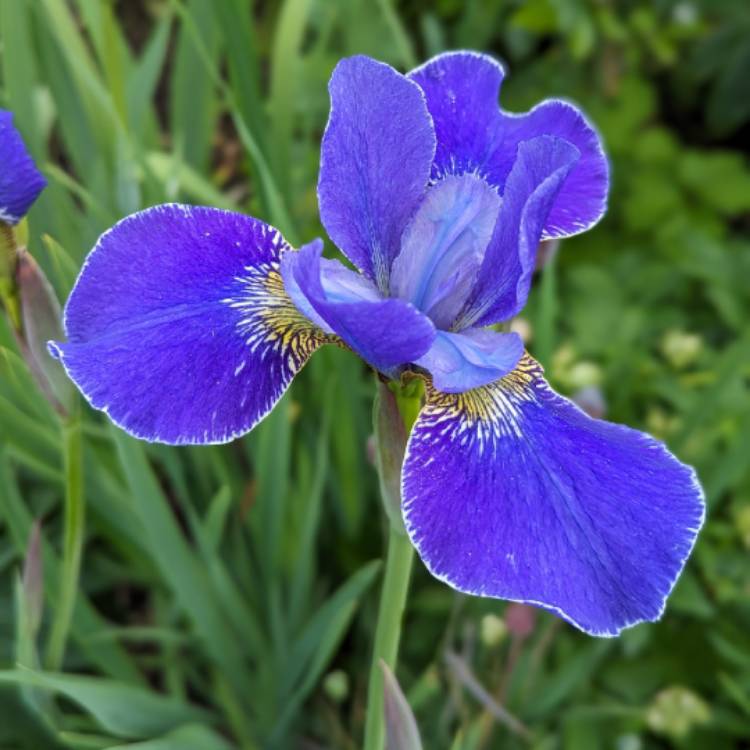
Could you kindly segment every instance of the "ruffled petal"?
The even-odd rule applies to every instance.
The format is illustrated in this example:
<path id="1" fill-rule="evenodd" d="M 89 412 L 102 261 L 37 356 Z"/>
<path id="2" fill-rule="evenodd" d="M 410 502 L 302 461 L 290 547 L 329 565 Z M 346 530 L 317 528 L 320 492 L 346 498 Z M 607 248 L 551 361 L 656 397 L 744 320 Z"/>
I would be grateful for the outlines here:
<path id="1" fill-rule="evenodd" d="M 577 149 L 567 141 L 545 136 L 521 143 L 517 159 L 505 185 L 505 191 L 493 236 L 485 254 L 481 269 L 463 312 L 458 317 L 454 327 L 483 326 L 509 319 L 520 311 L 526 302 L 535 266 L 536 251 L 551 208 L 567 176 L 575 166 L 579 157 Z"/>
<path id="2" fill-rule="evenodd" d="M 433 178 L 446 174 L 478 173 L 502 191 L 512 169 L 520 142 L 544 135 L 562 138 L 572 143 L 581 153 L 580 161 L 568 176 L 551 209 L 543 230 L 543 238 L 564 237 L 585 231 L 598 221 L 605 212 L 609 185 L 609 168 L 598 133 L 576 106 L 563 100 L 546 100 L 525 114 L 504 113 L 498 106 L 498 96 L 504 73 L 499 63 L 487 56 L 469 52 L 453 52 L 437 56 L 408 75 L 424 89 L 438 140 Z"/>
<path id="3" fill-rule="evenodd" d="M 416 82 L 425 93 L 428 108 L 433 120 L 437 142 L 432 174 L 434 180 L 450 174 L 478 173 L 486 177 L 487 168 L 502 136 L 499 127 L 502 121 L 498 103 L 500 88 L 505 75 L 503 67 L 491 57 L 476 52 L 457 51 L 440 54 L 409 73 L 408 78 Z M 502 187 L 502 182 L 494 184 Z"/>
<path id="4" fill-rule="evenodd" d="M 10 111 L 0 110 L 0 221 L 14 226 L 23 218 L 46 185 L 46 180 L 37 168 L 13 122 L 13 115 Z"/>
<path id="5" fill-rule="evenodd" d="M 518 363 L 524 351 L 522 339 L 515 333 L 501 333 L 486 329 L 472 329 L 459 333 L 439 331 L 429 351 L 414 363 L 431 372 L 433 385 L 436 390 L 448 393 L 459 393 L 491 383 L 511 372 Z"/>
<path id="6" fill-rule="evenodd" d="M 353 350 L 376 369 L 388 374 L 394 367 L 414 361 L 427 351 L 435 337 L 435 328 L 431 321 L 410 304 L 398 299 L 384 299 L 373 285 L 365 279 L 336 261 L 322 259 L 322 243 L 318 241 L 305 246 L 298 251 L 283 253 L 281 268 L 285 286 L 300 310 L 305 313 L 309 310 L 321 320 L 325 330 L 338 336 Z"/>
<path id="7" fill-rule="evenodd" d="M 103 235 L 88 257 L 64 310 L 68 342 L 49 345 L 92 406 L 107 412 L 113 421 L 137 438 L 173 444 L 226 442 L 248 431 L 270 411 L 309 356 L 327 337 L 300 314 L 285 292 L 279 272 L 279 255 L 288 245 L 277 230 L 253 218 L 218 209 L 165 204 L 129 216 Z"/>
<path id="8" fill-rule="evenodd" d="M 635 623 L 658 619 L 692 548 L 704 516 L 703 493 L 692 469 L 680 463 L 658 440 L 626 427 L 593 419 L 550 389 L 535 361 L 526 355 L 515 371 L 495 383 L 457 396 L 431 392 L 408 441 L 402 480 L 403 510 L 408 533 L 432 574 L 459 590 L 472 594 L 525 602 L 549 609 L 590 634 L 610 636 Z"/>
<path id="9" fill-rule="evenodd" d="M 332 240 L 356 266 L 385 290 L 391 262 L 398 252 L 403 229 L 419 203 L 428 182 L 435 149 L 434 129 L 420 87 L 387 65 L 363 56 L 342 59 L 334 71 L 329 85 L 331 112 L 322 143 L 318 195 L 321 220 Z"/>

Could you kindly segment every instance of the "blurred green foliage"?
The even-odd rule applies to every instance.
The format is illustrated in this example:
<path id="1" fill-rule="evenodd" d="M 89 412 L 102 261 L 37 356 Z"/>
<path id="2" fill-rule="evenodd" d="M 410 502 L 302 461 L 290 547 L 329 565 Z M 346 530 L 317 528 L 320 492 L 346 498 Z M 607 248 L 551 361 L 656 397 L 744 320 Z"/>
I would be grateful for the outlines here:
<path id="1" fill-rule="evenodd" d="M 419 723 L 425 748 L 523 748 L 550 749 L 746 748 L 750 733 L 750 333 L 750 172 L 746 158 L 750 132 L 750 7 L 745 0 L 591 0 L 284 1 L 210 0 L 0 0 L 2 106 L 10 109 L 51 183 L 30 216 L 30 246 L 63 300 L 97 235 L 123 215 L 156 202 L 182 200 L 244 210 L 279 226 L 295 242 L 320 234 L 315 197 L 319 142 L 328 107 L 326 81 L 338 58 L 354 52 L 368 53 L 404 69 L 446 48 L 489 50 L 508 64 L 503 106 L 519 111 L 550 95 L 580 102 L 602 133 L 612 160 L 613 186 L 607 218 L 593 231 L 567 242 L 539 276 L 522 325 L 555 386 L 569 394 L 592 384 L 602 389 L 610 418 L 652 431 L 698 469 L 708 495 L 709 520 L 661 623 L 636 626 L 617 640 L 592 640 L 542 612 L 524 628 L 503 603 L 460 597 L 416 567 L 398 675 Z M 229 446 L 175 449 L 135 442 L 88 410 L 83 419 L 84 493 L 87 505 L 83 569 L 63 671 L 48 672 L 50 624 L 65 603 L 59 568 L 63 550 L 63 441 L 60 420 L 37 391 L 5 321 L 0 324 L 0 749 L 137 747 L 143 750 L 257 748 L 355 748 L 361 738 L 366 680 L 374 627 L 384 522 L 367 448 L 373 387 L 371 375 L 346 352 L 326 351 L 314 358 L 275 412 L 250 435 Z M 467 683 L 467 674 L 529 728 L 528 738 L 505 728 Z M 42 573 L 19 576 L 35 519 L 41 519 L 41 541 L 25 565 Z M 44 609 L 37 623 L 40 579 L 44 581 Z"/>

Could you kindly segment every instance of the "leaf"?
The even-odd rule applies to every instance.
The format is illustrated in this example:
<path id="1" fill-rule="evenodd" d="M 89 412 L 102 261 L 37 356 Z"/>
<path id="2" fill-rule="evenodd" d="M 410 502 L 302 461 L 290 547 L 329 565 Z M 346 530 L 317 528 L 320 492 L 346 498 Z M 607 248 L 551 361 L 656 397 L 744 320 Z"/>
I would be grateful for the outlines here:
<path id="1" fill-rule="evenodd" d="M 367 564 L 350 577 L 318 611 L 310 621 L 300 637 L 295 641 L 288 655 L 287 667 L 282 680 L 282 695 L 288 696 L 285 708 L 276 723 L 274 737 L 278 737 L 285 731 L 287 723 L 312 689 L 327 665 L 349 626 L 359 599 L 374 580 L 381 566 L 381 560 L 374 560 Z"/>
<path id="2" fill-rule="evenodd" d="M 93 716 L 104 729 L 116 736 L 138 738 L 148 738 L 170 730 L 184 723 L 198 721 L 208 722 L 212 717 L 209 712 L 143 688 L 108 679 L 59 673 L 38 672 L 25 669 L 0 671 L 0 683 L 20 685 L 29 685 L 61 694 L 78 704 Z"/>
<path id="3" fill-rule="evenodd" d="M 146 541 L 151 555 L 163 578 L 173 593 L 181 608 L 191 620 L 206 650 L 224 671 L 236 689 L 244 691 L 248 685 L 242 649 L 222 614 L 209 583 L 208 574 L 188 544 L 147 460 L 142 445 L 112 425 L 111 431 L 134 502 L 133 509 L 140 519 L 146 532 Z"/>
<path id="4" fill-rule="evenodd" d="M 111 747 L 110 750 L 231 750 L 232 746 L 216 733 L 202 725 L 187 725 L 176 730 L 168 735 L 161 738 L 132 744 Z"/>

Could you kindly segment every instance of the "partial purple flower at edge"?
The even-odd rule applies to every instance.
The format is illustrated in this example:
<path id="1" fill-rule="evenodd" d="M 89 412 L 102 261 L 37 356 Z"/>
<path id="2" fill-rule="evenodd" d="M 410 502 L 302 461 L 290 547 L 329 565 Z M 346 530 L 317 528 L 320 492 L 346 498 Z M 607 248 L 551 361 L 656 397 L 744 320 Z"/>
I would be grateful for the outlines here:
<path id="1" fill-rule="evenodd" d="M 574 105 L 552 99 L 519 116 L 503 112 L 496 103 L 504 71 L 493 59 L 470 52 L 441 55 L 407 76 L 364 56 L 341 61 L 330 78 L 331 115 L 323 138 L 318 193 L 322 221 L 332 239 L 361 273 L 323 257 L 319 240 L 294 251 L 276 230 L 255 219 L 215 209 L 167 205 L 128 217 L 103 236 L 88 259 L 65 309 L 68 343 L 50 345 L 88 400 L 136 437 L 170 443 L 224 442 L 251 429 L 273 406 L 310 355 L 323 343 L 344 344 L 389 378 L 410 371 L 427 379 L 427 398 L 408 442 L 402 477 L 403 512 L 407 530 L 428 569 L 460 591 L 537 604 L 592 634 L 611 635 L 639 621 L 657 619 L 692 547 L 703 518 L 703 496 L 693 472 L 647 434 L 590 418 L 551 389 L 516 334 L 501 334 L 487 327 L 516 315 L 526 302 L 540 240 L 576 234 L 595 224 L 605 211 L 609 170 L 598 135 Z"/>
<path id="2" fill-rule="evenodd" d="M 23 218 L 46 185 L 46 180 L 37 168 L 13 122 L 13 115 L 10 111 L 0 110 L 0 221 L 14 226 Z"/>

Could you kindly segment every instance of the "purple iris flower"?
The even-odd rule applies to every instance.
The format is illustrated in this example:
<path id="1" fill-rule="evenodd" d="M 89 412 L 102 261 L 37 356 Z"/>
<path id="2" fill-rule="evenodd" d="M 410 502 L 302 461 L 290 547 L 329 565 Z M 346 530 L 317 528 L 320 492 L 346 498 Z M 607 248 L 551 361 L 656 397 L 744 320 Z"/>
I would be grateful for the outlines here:
<path id="1" fill-rule="evenodd" d="M 137 438 L 176 444 L 225 442 L 248 431 L 271 409 L 311 354 L 324 343 L 343 343 L 388 378 L 412 371 L 426 378 L 426 400 L 409 439 L 402 474 L 403 513 L 408 534 L 431 573 L 463 592 L 537 604 L 592 634 L 611 635 L 639 621 L 657 619 L 693 545 L 704 514 L 702 492 L 692 469 L 678 462 L 659 441 L 626 427 L 592 419 L 552 390 L 515 333 L 500 333 L 489 327 L 517 315 L 526 301 L 539 240 L 571 236 L 595 224 L 606 208 L 609 169 L 597 133 L 574 105 L 552 99 L 519 116 L 497 108 L 503 69 L 488 56 L 461 52 L 441 55 L 405 77 L 383 63 L 359 56 L 340 61 L 330 80 L 331 112 L 323 140 L 318 192 L 321 217 L 329 236 L 360 272 L 323 257 L 320 239 L 295 251 L 276 230 L 258 220 L 222 210 L 174 205 L 158 206 L 126 218 L 102 236 L 86 262 L 64 312 L 69 342 L 50 345 L 89 402 Z"/>
<path id="2" fill-rule="evenodd" d="M 46 180 L 36 167 L 19 133 L 13 123 L 13 116 L 11 112 L 0 109 L 0 222 L 14 226 L 23 218 L 46 185 Z"/>

